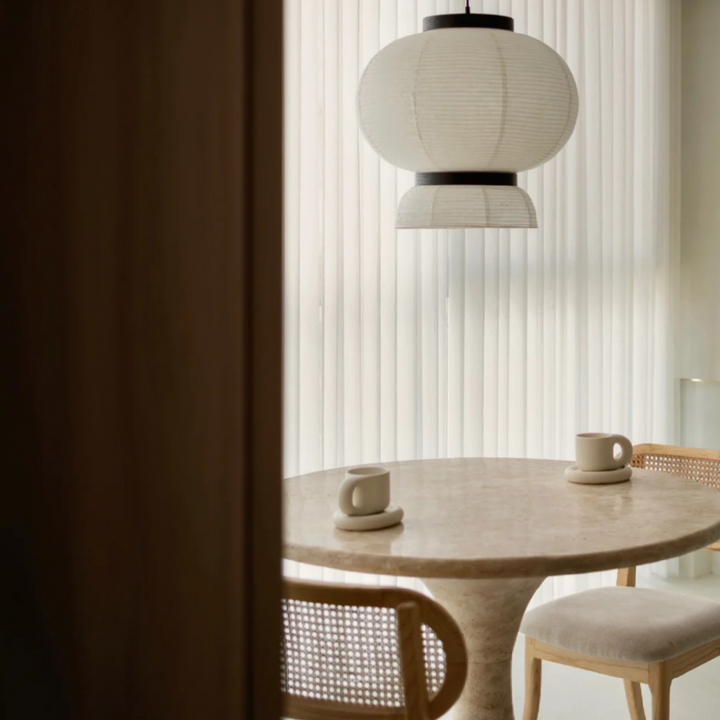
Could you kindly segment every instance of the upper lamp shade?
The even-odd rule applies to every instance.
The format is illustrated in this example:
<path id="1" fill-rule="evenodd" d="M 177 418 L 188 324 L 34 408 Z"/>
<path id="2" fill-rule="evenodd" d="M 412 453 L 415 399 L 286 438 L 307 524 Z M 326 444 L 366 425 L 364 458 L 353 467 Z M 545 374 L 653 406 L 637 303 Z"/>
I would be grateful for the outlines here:
<path id="1" fill-rule="evenodd" d="M 358 90 L 359 122 L 365 138 L 380 156 L 398 167 L 418 173 L 417 185 L 402 198 L 398 211 L 397 228 L 537 227 L 536 213 L 530 197 L 516 185 L 516 173 L 533 168 L 553 158 L 566 143 L 575 127 L 578 111 L 578 91 L 566 62 L 551 48 L 534 38 L 512 32 L 512 18 L 473 14 L 426 17 L 424 32 L 394 41 L 374 56 L 365 69 Z"/>

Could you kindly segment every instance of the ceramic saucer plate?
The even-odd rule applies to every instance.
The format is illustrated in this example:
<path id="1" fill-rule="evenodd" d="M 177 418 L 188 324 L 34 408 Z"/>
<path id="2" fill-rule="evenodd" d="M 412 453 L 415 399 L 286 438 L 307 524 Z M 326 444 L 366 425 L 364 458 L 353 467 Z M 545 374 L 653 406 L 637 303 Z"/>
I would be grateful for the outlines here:
<path id="1" fill-rule="evenodd" d="M 384 511 L 368 515 L 361 515 L 351 516 L 345 515 L 340 509 L 336 510 L 333 516 L 334 525 L 343 530 L 354 531 L 364 531 L 377 530 L 393 526 L 401 522 L 404 514 L 403 508 L 391 504 Z"/>
<path id="2" fill-rule="evenodd" d="M 589 484 L 593 485 L 602 484 L 611 484 L 624 482 L 629 480 L 632 475 L 632 467 L 626 466 L 615 470 L 607 471 L 594 471 L 590 472 L 580 470 L 576 465 L 567 468 L 565 471 L 565 477 L 570 482 L 580 484 Z"/>

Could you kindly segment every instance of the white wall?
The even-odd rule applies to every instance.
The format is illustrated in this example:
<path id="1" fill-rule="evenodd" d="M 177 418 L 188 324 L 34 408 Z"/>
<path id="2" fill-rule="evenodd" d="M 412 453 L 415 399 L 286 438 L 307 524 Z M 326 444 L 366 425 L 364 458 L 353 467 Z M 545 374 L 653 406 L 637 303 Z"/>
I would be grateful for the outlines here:
<path id="1" fill-rule="evenodd" d="M 682 0 L 681 83 L 681 263 L 679 320 L 676 365 L 680 381 L 680 443 L 685 446 L 720 449 L 720 0 Z M 701 551 L 663 564 L 664 574 L 683 577 L 699 577 L 710 571 L 720 575 L 720 553 Z M 689 378 L 703 378 L 703 383 L 690 382 Z"/>
<path id="2" fill-rule="evenodd" d="M 685 380 L 681 382 L 680 410 L 682 419 L 681 444 L 685 446 L 698 447 L 709 449 L 720 449 L 720 382 L 709 382 L 697 383 Z"/>
<path id="3" fill-rule="evenodd" d="M 681 276 L 680 334 L 678 365 L 679 377 L 720 381 L 720 0 L 682 0 L 682 141 Z M 694 396 L 703 395 L 703 388 L 693 388 Z M 716 429 L 720 440 L 720 425 Z M 693 397 L 701 403 L 703 398 Z"/>

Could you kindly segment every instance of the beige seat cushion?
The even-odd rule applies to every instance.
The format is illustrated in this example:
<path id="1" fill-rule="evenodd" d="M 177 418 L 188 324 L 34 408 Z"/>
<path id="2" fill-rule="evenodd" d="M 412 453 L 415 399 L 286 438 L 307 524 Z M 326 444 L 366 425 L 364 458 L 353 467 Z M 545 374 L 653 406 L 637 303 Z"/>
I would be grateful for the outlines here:
<path id="1" fill-rule="evenodd" d="M 525 635 L 547 644 L 587 656 L 605 659 L 640 662 L 659 662 L 669 659 L 720 637 L 720 604 L 704 599 L 678 593 L 626 587 L 609 587 L 578 593 L 543 605 L 527 613 L 520 629 Z"/>

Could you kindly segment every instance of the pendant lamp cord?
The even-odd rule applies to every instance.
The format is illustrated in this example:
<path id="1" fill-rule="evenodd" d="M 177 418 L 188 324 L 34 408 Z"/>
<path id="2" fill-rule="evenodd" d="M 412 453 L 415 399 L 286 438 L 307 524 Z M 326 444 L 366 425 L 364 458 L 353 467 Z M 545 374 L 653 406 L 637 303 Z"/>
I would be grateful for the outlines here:
<path id="1" fill-rule="evenodd" d="M 466 4 L 465 11 L 466 14 L 470 14 L 471 13 L 470 4 L 470 0 L 466 0 Z"/>

